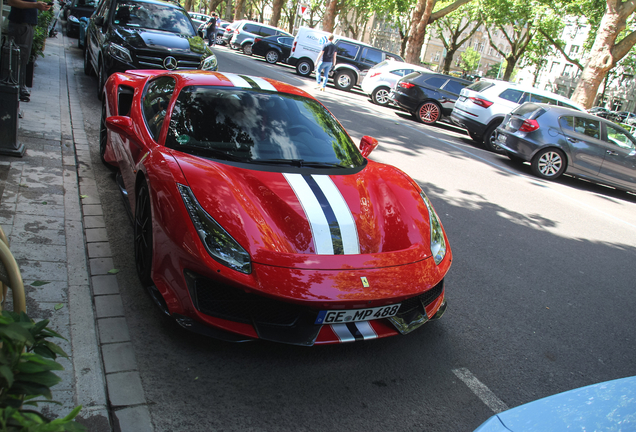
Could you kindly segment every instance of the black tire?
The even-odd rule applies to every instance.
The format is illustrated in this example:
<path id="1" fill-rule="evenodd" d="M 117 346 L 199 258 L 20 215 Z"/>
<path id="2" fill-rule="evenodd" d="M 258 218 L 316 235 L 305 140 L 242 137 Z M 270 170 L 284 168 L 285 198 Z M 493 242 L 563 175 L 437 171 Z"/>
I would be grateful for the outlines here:
<path id="1" fill-rule="evenodd" d="M 387 106 L 390 102 L 389 96 L 391 91 L 389 87 L 382 86 L 375 89 L 372 93 L 371 98 L 374 103 L 381 106 Z"/>
<path id="2" fill-rule="evenodd" d="M 105 74 L 106 74 L 102 61 L 100 61 L 98 66 L 97 77 L 98 77 L 97 82 L 98 80 L 97 89 L 97 96 L 99 100 L 102 100 L 103 95 L 103 91 L 106 80 Z"/>
<path id="3" fill-rule="evenodd" d="M 94 75 L 96 73 L 95 72 L 90 61 L 90 54 L 89 49 L 87 45 L 88 40 L 85 41 L 84 54 L 84 71 L 85 75 L 90 76 Z"/>
<path id="4" fill-rule="evenodd" d="M 565 155 L 561 150 L 554 148 L 547 148 L 539 151 L 532 160 L 531 165 L 533 173 L 542 179 L 553 180 L 561 176 L 566 169 L 567 165 L 567 161 Z"/>
<path id="5" fill-rule="evenodd" d="M 245 55 L 251 56 L 252 54 L 252 43 L 246 43 L 242 46 L 242 50 Z"/>
<path id="6" fill-rule="evenodd" d="M 142 179 L 137 189 L 136 203 L 134 221 L 134 243 L 135 263 L 138 276 L 142 284 L 146 287 L 153 285 L 151 277 L 153 249 L 152 215 L 149 189 L 146 181 Z"/>
<path id="7" fill-rule="evenodd" d="M 272 64 L 276 64 L 280 59 L 280 54 L 275 50 L 269 50 L 265 55 L 265 59 L 268 63 Z"/>
<path id="8" fill-rule="evenodd" d="M 426 101 L 419 106 L 416 115 L 417 120 L 425 124 L 429 125 L 433 125 L 441 118 L 442 114 L 442 109 L 436 102 L 432 101 Z"/>
<path id="9" fill-rule="evenodd" d="M 484 134 L 483 139 L 483 143 L 485 148 L 490 151 L 495 153 L 504 154 L 505 152 L 503 148 L 496 144 L 496 131 L 497 127 L 501 124 L 501 122 L 497 122 L 489 126 Z"/>
<path id="10" fill-rule="evenodd" d="M 296 64 L 296 73 L 304 77 L 308 77 L 312 72 L 314 68 L 314 67 L 313 63 L 309 60 L 303 59 Z"/>
<path id="11" fill-rule="evenodd" d="M 336 88 L 340 90 L 347 91 L 351 90 L 355 84 L 354 76 L 353 73 L 345 70 L 341 70 L 336 72 L 334 76 L 334 84 Z"/>

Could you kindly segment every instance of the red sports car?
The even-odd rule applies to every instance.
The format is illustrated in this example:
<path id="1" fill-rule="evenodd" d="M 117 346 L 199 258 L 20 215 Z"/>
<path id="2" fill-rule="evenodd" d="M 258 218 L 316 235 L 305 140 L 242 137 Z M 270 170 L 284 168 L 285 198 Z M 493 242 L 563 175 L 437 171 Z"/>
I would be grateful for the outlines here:
<path id="1" fill-rule="evenodd" d="M 421 188 L 401 170 L 367 159 L 378 141 L 365 135 L 357 149 L 347 132 L 322 104 L 302 90 L 274 80 L 237 74 L 188 71 L 136 70 L 112 75 L 105 85 L 100 132 L 100 150 L 103 161 L 118 171 L 117 179 L 133 219 L 136 268 L 140 278 L 157 304 L 183 327 L 218 338 L 236 341 L 261 339 L 305 346 L 356 341 L 409 333 L 427 321 L 441 317 L 446 307 L 444 279 L 453 257 L 439 218 Z"/>

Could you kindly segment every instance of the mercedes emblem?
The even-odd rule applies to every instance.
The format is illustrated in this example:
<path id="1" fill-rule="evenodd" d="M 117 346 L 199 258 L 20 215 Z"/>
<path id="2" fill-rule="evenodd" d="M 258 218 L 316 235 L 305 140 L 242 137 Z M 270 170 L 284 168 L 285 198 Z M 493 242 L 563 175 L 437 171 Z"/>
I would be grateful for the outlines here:
<path id="1" fill-rule="evenodd" d="M 178 64 L 177 60 L 173 57 L 171 56 L 167 56 L 163 62 L 163 66 L 167 69 L 169 70 L 173 70 L 177 68 Z"/>

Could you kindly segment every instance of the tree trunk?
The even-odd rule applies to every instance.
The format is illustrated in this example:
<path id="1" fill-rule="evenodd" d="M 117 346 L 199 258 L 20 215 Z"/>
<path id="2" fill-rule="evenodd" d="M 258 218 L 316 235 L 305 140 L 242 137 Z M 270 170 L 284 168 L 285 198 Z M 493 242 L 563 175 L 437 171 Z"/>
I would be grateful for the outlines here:
<path id="1" fill-rule="evenodd" d="M 436 2 L 436 0 L 419 0 L 413 13 L 411 28 L 409 32 L 408 43 L 405 60 L 409 63 L 416 64 L 420 64 L 420 56 L 426 32 L 426 28 Z"/>
<path id="2" fill-rule="evenodd" d="M 454 54 L 456 53 L 457 49 L 456 47 L 456 49 L 448 50 L 446 56 L 444 60 L 443 68 L 443 72 L 444 74 L 448 74 L 452 65 Z"/>
<path id="3" fill-rule="evenodd" d="M 277 27 L 281 16 L 281 12 L 282 8 L 285 3 L 285 0 L 273 0 L 272 11 L 272 16 L 270 21 L 270 25 Z"/>
<path id="4" fill-rule="evenodd" d="M 210 13 L 216 10 L 216 8 L 225 0 L 210 0 L 209 3 L 209 11 Z"/>
<path id="5" fill-rule="evenodd" d="M 187 11 L 191 11 L 193 1 L 191 0 L 186 0 L 184 5 L 184 9 Z"/>
<path id="6" fill-rule="evenodd" d="M 507 57 L 506 58 L 506 66 L 503 78 L 501 78 L 505 81 L 509 81 L 512 76 L 515 67 L 518 60 L 518 58 L 511 56 Z"/>
<path id="7" fill-rule="evenodd" d="M 607 73 L 628 51 L 634 44 L 635 40 L 633 32 L 616 45 L 617 36 L 626 28 L 626 20 L 634 11 L 636 7 L 633 1 L 624 3 L 619 0 L 607 0 L 607 8 L 599 26 L 596 38 L 589 55 L 589 60 L 582 73 L 579 81 L 571 99 L 588 109 L 593 106 L 599 87 Z"/>
<path id="8" fill-rule="evenodd" d="M 244 15 L 245 3 L 246 0 L 237 0 L 235 5 L 234 12 L 234 20 L 239 20 L 243 19 Z"/>
<path id="9" fill-rule="evenodd" d="M 323 31 L 332 33 L 334 29 L 336 13 L 337 6 L 338 0 L 329 0 L 326 6 L 326 11 L 323 20 Z"/>

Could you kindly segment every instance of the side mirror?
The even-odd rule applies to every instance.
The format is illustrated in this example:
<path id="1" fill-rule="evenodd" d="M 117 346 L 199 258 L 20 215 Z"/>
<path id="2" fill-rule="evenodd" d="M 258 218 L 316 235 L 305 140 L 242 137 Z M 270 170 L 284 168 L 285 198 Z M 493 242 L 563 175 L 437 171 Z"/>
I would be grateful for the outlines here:
<path id="1" fill-rule="evenodd" d="M 111 116 L 106 119 L 106 125 L 108 129 L 122 135 L 129 137 L 135 134 L 134 133 L 132 125 L 132 121 L 130 117 L 120 116 Z"/>
<path id="2" fill-rule="evenodd" d="M 359 146 L 362 156 L 366 158 L 378 145 L 378 141 L 374 138 L 369 136 L 363 136 L 361 139 L 360 146 Z"/>

